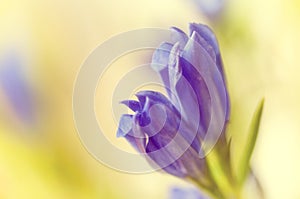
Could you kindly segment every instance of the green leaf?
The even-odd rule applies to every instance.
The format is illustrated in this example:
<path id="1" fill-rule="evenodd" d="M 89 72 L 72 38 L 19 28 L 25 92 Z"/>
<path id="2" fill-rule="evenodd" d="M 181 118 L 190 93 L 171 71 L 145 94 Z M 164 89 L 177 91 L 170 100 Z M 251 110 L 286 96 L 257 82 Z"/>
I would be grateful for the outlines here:
<path id="1" fill-rule="evenodd" d="M 255 145 L 258 134 L 260 123 L 264 105 L 264 99 L 262 99 L 258 105 L 252 119 L 248 133 L 248 137 L 246 141 L 245 147 L 244 147 L 242 156 L 238 169 L 238 181 L 241 186 L 244 183 L 245 179 L 249 173 L 250 169 L 250 161 Z"/>

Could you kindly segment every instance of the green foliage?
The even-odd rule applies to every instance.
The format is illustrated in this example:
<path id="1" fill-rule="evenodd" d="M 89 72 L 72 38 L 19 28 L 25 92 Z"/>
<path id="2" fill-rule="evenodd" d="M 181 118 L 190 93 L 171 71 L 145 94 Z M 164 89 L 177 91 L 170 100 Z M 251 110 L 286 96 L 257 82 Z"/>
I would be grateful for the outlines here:
<path id="1" fill-rule="evenodd" d="M 264 105 L 264 99 L 262 99 L 258 105 L 255 112 L 254 112 L 248 133 L 248 137 L 244 146 L 243 150 L 243 154 L 238 166 L 238 176 L 237 174 L 238 179 L 238 183 L 242 186 L 250 170 L 250 160 L 254 149 L 258 134 L 260 123 Z"/>

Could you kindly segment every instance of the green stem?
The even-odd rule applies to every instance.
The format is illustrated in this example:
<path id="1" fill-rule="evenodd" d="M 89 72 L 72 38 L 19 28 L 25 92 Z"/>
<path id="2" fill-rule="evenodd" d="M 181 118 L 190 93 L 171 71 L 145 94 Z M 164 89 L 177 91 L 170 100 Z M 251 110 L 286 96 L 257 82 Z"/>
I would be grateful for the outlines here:
<path id="1" fill-rule="evenodd" d="M 224 163 L 221 161 L 217 151 L 216 150 L 212 150 L 208 155 L 206 158 L 211 177 L 213 178 L 220 191 L 225 198 L 233 198 L 236 194 L 236 192 L 234 188 L 233 189 L 233 184 L 231 183 L 227 173 L 224 170 Z"/>

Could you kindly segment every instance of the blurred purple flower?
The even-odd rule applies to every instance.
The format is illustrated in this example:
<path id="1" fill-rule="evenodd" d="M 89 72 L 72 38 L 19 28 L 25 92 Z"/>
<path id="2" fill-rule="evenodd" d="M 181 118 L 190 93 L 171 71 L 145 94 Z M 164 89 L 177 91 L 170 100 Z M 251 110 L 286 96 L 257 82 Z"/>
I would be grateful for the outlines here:
<path id="1" fill-rule="evenodd" d="M 22 73 L 20 65 L 21 65 L 20 61 L 19 61 L 18 57 L 13 54 L 9 54 L 11 55 L 5 57 L 1 64 L 0 71 L 0 85 L 3 90 L 5 95 L 9 101 L 13 109 L 16 114 L 24 123 L 31 124 L 34 119 L 34 108 L 32 92 L 31 91 L 23 73 Z"/>
<path id="2" fill-rule="evenodd" d="M 206 196 L 205 196 L 200 192 L 196 189 L 190 188 L 180 188 L 175 187 L 170 190 L 170 195 L 169 199 L 210 199 Z"/>
<path id="3" fill-rule="evenodd" d="M 209 18 L 209 19 L 213 21 L 220 17 L 222 15 L 225 5 L 225 1 L 227 0 L 192 0 L 197 6 L 203 14 Z"/>
<path id="4" fill-rule="evenodd" d="M 190 37 L 177 28 L 172 28 L 173 33 L 172 36 L 173 43 L 164 43 L 154 52 L 152 60 L 152 68 L 160 74 L 168 94 L 168 98 L 159 92 L 149 91 L 142 91 L 136 94 L 138 101 L 132 100 L 122 102 L 135 112 L 133 115 L 125 114 L 121 117 L 117 134 L 118 137 L 125 137 L 130 144 L 138 151 L 145 154 L 151 164 L 156 165 L 168 173 L 183 178 L 190 178 L 195 180 L 204 179 L 207 173 L 207 169 L 206 160 L 198 156 L 204 152 L 202 146 L 208 143 L 203 142 L 205 141 L 213 143 L 213 139 L 217 139 L 224 131 L 229 117 L 229 101 L 225 81 L 221 57 L 217 41 L 214 34 L 207 26 L 194 23 L 190 25 Z M 207 140 L 207 136 L 211 138 Z"/>

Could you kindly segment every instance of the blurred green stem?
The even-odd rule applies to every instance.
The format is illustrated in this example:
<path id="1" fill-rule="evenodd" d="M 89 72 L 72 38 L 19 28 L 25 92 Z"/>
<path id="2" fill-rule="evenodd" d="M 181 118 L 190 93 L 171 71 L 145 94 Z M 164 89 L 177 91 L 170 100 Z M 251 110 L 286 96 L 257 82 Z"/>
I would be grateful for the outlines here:
<path id="1" fill-rule="evenodd" d="M 236 191 L 235 187 L 227 172 L 224 169 L 224 164 L 226 164 L 226 162 L 222 161 L 222 160 L 219 155 L 218 150 L 212 150 L 208 155 L 206 158 L 210 174 L 212 178 L 216 184 L 219 190 L 222 194 L 225 199 L 229 198 L 233 198 L 240 199 L 239 192 L 240 191 Z"/>
<path id="2" fill-rule="evenodd" d="M 219 187 L 214 187 L 217 189 L 210 189 L 203 187 L 203 185 L 194 181 L 197 187 L 211 199 L 254 199 L 252 198 L 259 199 L 264 199 L 264 195 L 263 190 L 258 180 L 253 174 L 254 173 L 250 173 L 243 186 L 234 186 L 234 184 L 233 183 L 231 188 L 227 190 L 218 188 Z"/>
<path id="3" fill-rule="evenodd" d="M 250 172 L 245 181 L 245 183 L 241 184 L 237 183 L 237 179 L 235 179 L 225 168 L 228 162 L 224 162 L 218 150 L 212 150 L 206 158 L 209 170 L 209 174 L 212 180 L 213 184 L 208 187 L 198 182 L 194 181 L 195 184 L 200 188 L 202 192 L 204 192 L 212 199 L 250 199 L 254 198 L 259 199 L 263 199 L 264 197 L 262 188 L 258 180 L 252 172 Z"/>

